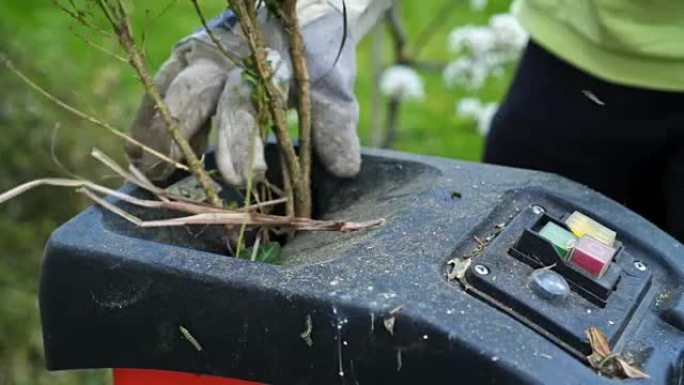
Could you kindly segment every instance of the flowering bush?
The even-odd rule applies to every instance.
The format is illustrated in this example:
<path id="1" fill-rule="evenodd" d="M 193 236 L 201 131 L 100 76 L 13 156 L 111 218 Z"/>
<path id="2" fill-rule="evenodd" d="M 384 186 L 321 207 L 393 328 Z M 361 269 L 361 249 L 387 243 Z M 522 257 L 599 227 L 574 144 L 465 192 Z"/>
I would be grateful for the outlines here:
<path id="1" fill-rule="evenodd" d="M 380 90 L 384 95 L 393 97 L 402 100 L 422 100 L 424 97 L 424 88 L 422 79 L 415 69 L 404 65 L 395 65 L 390 67 L 384 72 L 380 81 Z"/>
<path id="2" fill-rule="evenodd" d="M 484 136 L 488 134 L 492 119 L 498 108 L 498 103 L 493 102 L 484 104 L 480 99 L 472 97 L 467 97 L 461 99 L 457 104 L 457 114 L 464 119 L 470 119 L 477 122 L 477 128 L 479 133 Z"/>
<path id="3" fill-rule="evenodd" d="M 527 40 L 527 34 L 511 14 L 500 14 L 492 16 L 487 26 L 478 26 L 468 25 L 454 29 L 449 35 L 449 49 L 460 56 L 449 64 L 448 64 L 443 73 L 445 83 L 450 86 L 460 85 L 473 90 L 481 88 L 484 82 L 489 76 L 501 74 L 505 65 L 517 59 Z"/>
<path id="4" fill-rule="evenodd" d="M 487 26 L 479 26 L 467 25 L 455 29 L 450 33 L 448 41 L 448 48 L 458 56 L 455 60 L 448 64 L 443 71 L 443 78 L 446 85 L 450 87 L 460 86 L 471 92 L 479 90 L 490 76 L 500 76 L 503 72 L 505 66 L 517 60 L 528 39 L 527 34 L 512 14 L 499 14 L 491 17 Z M 456 112 L 460 117 L 473 120 L 477 122 L 478 131 L 483 135 L 487 134 L 493 117 L 498 107 L 497 103 L 484 103 L 475 97 L 467 97 L 460 100 L 457 104 Z"/>
<path id="5" fill-rule="evenodd" d="M 449 33 L 447 41 L 447 50 L 454 54 L 454 58 L 444 66 L 442 73 L 443 82 L 447 87 L 456 88 L 465 94 L 456 104 L 456 113 L 461 119 L 475 121 L 479 134 L 486 136 L 498 107 L 498 103 L 486 103 L 476 98 L 489 78 L 503 75 L 508 67 L 517 60 L 529 37 L 511 13 L 493 14 L 486 25 L 465 25 L 455 28 Z M 386 69 L 381 78 L 379 86 L 381 93 L 398 101 L 423 100 L 425 96 L 423 80 L 414 67 L 402 64 L 396 64 Z M 483 11 L 488 6 L 488 0 L 469 0 L 470 7 L 473 12 Z"/>

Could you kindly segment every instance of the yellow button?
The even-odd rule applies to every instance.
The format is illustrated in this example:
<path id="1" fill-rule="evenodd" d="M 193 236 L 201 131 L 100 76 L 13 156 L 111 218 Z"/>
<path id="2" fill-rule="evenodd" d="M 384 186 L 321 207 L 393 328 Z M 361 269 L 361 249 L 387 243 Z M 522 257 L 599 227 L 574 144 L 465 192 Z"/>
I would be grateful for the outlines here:
<path id="1" fill-rule="evenodd" d="M 616 232 L 608 228 L 589 217 L 577 211 L 575 211 L 567 218 L 565 222 L 574 234 L 579 238 L 588 235 L 601 242 L 611 247 L 614 245 L 616 237 Z"/>

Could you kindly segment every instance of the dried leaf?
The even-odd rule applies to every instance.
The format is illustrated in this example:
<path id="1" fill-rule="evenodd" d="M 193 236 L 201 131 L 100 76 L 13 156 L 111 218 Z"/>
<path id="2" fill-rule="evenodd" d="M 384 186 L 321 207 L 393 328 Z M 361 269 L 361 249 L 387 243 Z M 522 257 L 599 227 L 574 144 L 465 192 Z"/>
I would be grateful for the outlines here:
<path id="1" fill-rule="evenodd" d="M 608 356 L 612 353 L 609 343 L 604 333 L 599 329 L 595 327 L 590 327 L 586 332 L 588 340 L 592 349 L 592 355 L 597 355 L 601 360 Z"/>
<path id="2" fill-rule="evenodd" d="M 617 357 L 616 360 L 620 366 L 624 374 L 627 378 L 636 379 L 640 379 L 649 378 L 651 377 L 640 369 L 635 367 L 622 357 Z"/>
<path id="3" fill-rule="evenodd" d="M 603 332 L 599 329 L 595 327 L 591 327 L 585 331 L 593 353 L 587 357 L 589 364 L 601 374 L 611 378 L 617 378 L 624 379 L 628 378 L 637 379 L 649 378 L 648 374 L 636 367 L 626 358 L 618 354 L 613 353 L 608 340 Z"/>

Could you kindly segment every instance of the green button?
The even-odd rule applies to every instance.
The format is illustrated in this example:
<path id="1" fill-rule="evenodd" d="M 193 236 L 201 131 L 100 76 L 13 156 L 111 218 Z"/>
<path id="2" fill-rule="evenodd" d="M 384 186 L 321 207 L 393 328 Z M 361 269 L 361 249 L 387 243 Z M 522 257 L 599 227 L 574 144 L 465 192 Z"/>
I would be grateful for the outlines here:
<path id="1" fill-rule="evenodd" d="M 577 237 L 569 231 L 558 225 L 552 222 L 548 222 L 538 234 L 551 242 L 556 251 L 563 259 L 567 259 L 571 250 L 577 242 Z"/>

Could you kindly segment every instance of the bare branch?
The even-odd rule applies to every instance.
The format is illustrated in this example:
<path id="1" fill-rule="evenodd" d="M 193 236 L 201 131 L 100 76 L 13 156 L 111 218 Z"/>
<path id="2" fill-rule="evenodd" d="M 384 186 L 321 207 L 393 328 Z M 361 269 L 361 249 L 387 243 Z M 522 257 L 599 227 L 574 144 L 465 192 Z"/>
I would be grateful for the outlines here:
<path id="1" fill-rule="evenodd" d="M 146 68 L 142 54 L 135 44 L 129 17 L 122 0 L 98 0 L 100 7 L 110 23 L 119 40 L 120 44 L 129 57 L 129 62 L 136 72 L 146 92 L 154 102 L 156 108 L 173 139 L 182 153 L 192 173 L 197 179 L 210 202 L 217 207 L 222 207 L 223 204 L 211 179 L 189 143 L 183 135 L 178 121 L 172 116 L 168 107 L 148 72 Z"/>
<path id="2" fill-rule="evenodd" d="M 311 110 L 311 90 L 309 70 L 307 62 L 305 45 L 296 10 L 297 0 L 282 0 L 280 7 L 284 31 L 288 37 L 290 51 L 297 88 L 297 110 L 299 118 L 299 146 L 302 190 L 307 195 L 297 198 L 302 206 L 296 213 L 300 216 L 311 217 L 311 190 L 310 186 L 312 153 L 311 137 L 312 133 Z"/>
<path id="3" fill-rule="evenodd" d="M 82 41 L 86 44 L 112 57 L 119 61 L 126 63 L 129 61 L 122 56 L 121 56 L 90 40 L 81 35 L 72 29 L 72 33 Z"/>
<path id="4" fill-rule="evenodd" d="M 380 219 L 364 222 L 327 221 L 296 217 L 286 217 L 254 213 L 248 213 L 230 212 L 232 213 L 214 214 L 201 214 L 185 217 L 161 220 L 147 221 L 143 221 L 140 227 L 169 227 L 195 225 L 234 225 L 263 226 L 281 228 L 287 228 L 300 231 L 332 231 L 349 232 L 372 229 L 384 225 L 386 220 Z"/>
<path id="5" fill-rule="evenodd" d="M 216 37 L 212 29 L 208 25 L 199 5 L 197 0 L 190 0 L 195 10 L 197 15 L 201 22 L 203 27 L 212 41 L 219 50 L 223 56 L 225 56 L 230 62 L 239 67 L 243 67 L 240 59 L 228 51 L 226 49 Z"/>
<path id="6" fill-rule="evenodd" d="M 274 124 L 273 129 L 277 139 L 278 145 L 281 150 L 291 178 L 295 201 L 295 211 L 302 216 L 310 216 L 310 201 L 306 202 L 306 197 L 310 197 L 310 193 L 306 191 L 298 158 L 295 152 L 286 124 L 284 104 L 281 95 L 272 82 L 273 72 L 266 60 L 264 40 L 256 25 L 255 16 L 249 10 L 254 9 L 247 5 L 247 0 L 231 0 L 231 6 L 240 22 L 241 27 L 250 47 L 257 75 L 264 87 L 272 120 Z"/>
<path id="7" fill-rule="evenodd" d="M 146 151 L 160 159 L 171 164 L 180 169 L 189 170 L 188 167 L 149 147 L 126 134 L 107 123 L 96 118 L 70 105 L 54 96 L 31 80 L 26 75 L 16 68 L 10 60 L 0 51 L 0 61 L 13 73 L 23 81 L 30 87 L 57 105 L 80 118 L 103 128 L 118 137 Z"/>
<path id="8" fill-rule="evenodd" d="M 107 37 L 114 37 L 111 33 L 96 26 L 86 19 L 84 13 L 78 9 L 73 1 L 69 1 L 71 6 L 75 10 L 70 10 L 63 5 L 57 0 L 52 0 L 53 4 L 54 4 L 61 10 L 84 26 L 103 35 Z"/>

